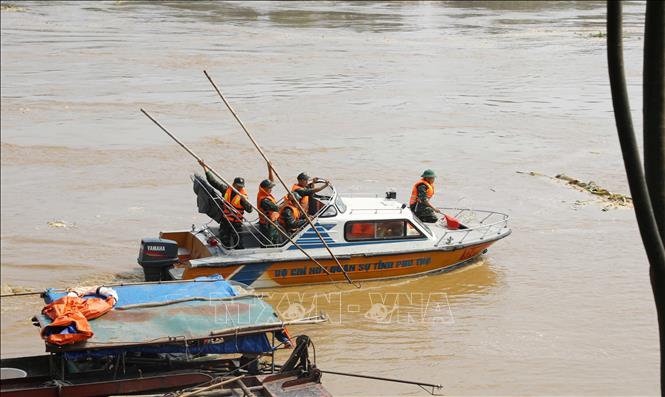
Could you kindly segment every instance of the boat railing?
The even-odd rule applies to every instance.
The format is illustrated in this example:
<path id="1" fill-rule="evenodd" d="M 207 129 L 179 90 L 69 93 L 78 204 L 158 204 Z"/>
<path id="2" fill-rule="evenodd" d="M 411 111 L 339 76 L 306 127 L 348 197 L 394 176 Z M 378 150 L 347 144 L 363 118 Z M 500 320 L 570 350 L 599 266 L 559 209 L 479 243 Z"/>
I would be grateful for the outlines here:
<path id="1" fill-rule="evenodd" d="M 238 214 L 237 210 L 224 200 L 223 196 L 217 195 L 211 186 L 207 186 L 192 175 L 190 178 L 193 182 L 198 184 L 205 192 L 223 216 L 219 221 L 229 222 L 224 215 L 224 210 L 226 209 L 234 213 Z M 243 223 L 246 227 L 245 230 L 252 235 L 262 246 L 267 247 L 278 246 L 270 243 L 270 239 L 257 228 L 258 214 L 255 219 L 249 219 L 247 216 L 243 216 Z M 226 249 L 234 249 L 240 244 L 241 237 L 234 227 L 228 227 L 226 231 L 235 234 L 234 244 L 232 246 L 228 246 L 220 241 L 219 243 Z M 207 226 L 203 231 L 206 235 L 206 239 L 212 237 L 216 237 Z"/>
<path id="2" fill-rule="evenodd" d="M 258 226 L 259 215 L 255 213 L 245 213 L 243 216 L 244 232 L 252 235 L 261 247 L 266 248 L 276 248 L 286 245 L 289 241 L 286 239 L 278 243 L 272 243 L 270 239 L 262 233 Z M 333 186 L 329 185 L 328 189 L 321 191 L 324 193 L 315 195 L 314 199 L 321 203 L 320 207 L 315 214 L 308 216 L 314 221 L 319 218 L 336 199 L 337 194 Z M 191 178 L 194 182 L 199 184 L 222 214 L 225 208 L 232 212 L 238 212 L 233 207 L 214 191 L 210 191 L 211 187 L 207 187 L 193 176 Z M 228 246 L 220 241 L 220 245 L 227 250 L 236 249 L 242 237 L 233 227 L 226 229 L 235 235 L 234 243 L 232 246 Z M 305 223 L 295 232 L 291 234 L 292 239 L 305 230 L 310 226 Z M 203 230 L 207 238 L 216 236 L 206 226 Z M 277 202 L 280 207 L 283 205 L 284 197 Z M 224 217 L 221 222 L 229 222 Z"/>
<path id="3" fill-rule="evenodd" d="M 410 209 L 406 207 L 402 208 L 354 208 L 350 210 L 349 214 L 360 213 L 371 213 L 375 214 L 386 213 L 400 213 L 400 214 L 407 210 L 410 211 Z"/>
<path id="4" fill-rule="evenodd" d="M 315 194 L 314 200 L 315 200 L 321 203 L 320 208 L 314 214 L 308 215 L 314 224 L 316 224 L 318 220 L 328 209 L 332 204 L 333 206 L 338 194 L 332 184 L 328 186 L 328 191 L 324 190 L 322 194 Z M 310 229 L 311 227 L 307 221 L 295 231 L 289 235 L 293 240 L 297 240 L 298 236 L 303 232 Z M 290 242 L 286 239 L 285 239 L 279 244 L 269 246 L 283 246 Z M 281 208 L 284 202 L 285 198 L 283 198 L 278 201 L 277 205 Z"/>
<path id="5" fill-rule="evenodd" d="M 386 195 L 384 194 L 380 194 L 373 192 L 374 193 L 360 192 L 346 192 L 342 193 L 339 193 L 340 196 L 344 198 L 348 197 L 353 198 L 353 197 L 368 198 L 378 198 L 383 197 Z"/>
<path id="6" fill-rule="evenodd" d="M 481 234 L 477 239 L 482 240 L 497 235 L 499 235 L 507 229 L 509 217 L 507 214 L 494 211 L 482 210 L 477 210 L 465 208 L 438 208 L 443 212 L 454 217 L 467 228 L 463 228 L 452 230 L 448 230 L 440 237 L 435 246 L 452 246 L 462 244 L 472 234 L 476 235 Z"/>

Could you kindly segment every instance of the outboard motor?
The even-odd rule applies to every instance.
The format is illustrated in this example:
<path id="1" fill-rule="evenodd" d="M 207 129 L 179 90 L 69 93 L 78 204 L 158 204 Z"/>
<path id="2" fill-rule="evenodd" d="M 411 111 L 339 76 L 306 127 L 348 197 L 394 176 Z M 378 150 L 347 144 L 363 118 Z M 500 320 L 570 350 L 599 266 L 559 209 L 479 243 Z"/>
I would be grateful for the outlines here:
<path id="1" fill-rule="evenodd" d="M 175 264 L 179 261 L 178 254 L 178 246 L 176 241 L 158 238 L 142 238 L 138 259 L 138 264 L 143 268 L 145 281 L 156 281 L 169 280 L 172 278 L 168 271 Z"/>

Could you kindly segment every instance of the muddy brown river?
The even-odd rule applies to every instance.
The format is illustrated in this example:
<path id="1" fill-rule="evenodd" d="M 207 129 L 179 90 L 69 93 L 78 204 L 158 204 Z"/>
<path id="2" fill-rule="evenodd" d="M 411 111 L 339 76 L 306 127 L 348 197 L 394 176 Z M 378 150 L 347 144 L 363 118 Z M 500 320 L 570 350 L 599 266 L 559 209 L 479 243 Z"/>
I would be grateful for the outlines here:
<path id="1" fill-rule="evenodd" d="M 331 314 L 330 324 L 295 329 L 314 338 L 319 368 L 440 383 L 446 395 L 656 395 L 658 391 L 658 334 L 647 265 L 632 208 L 613 208 L 591 195 L 544 176 L 563 173 L 626 195 L 628 191 L 612 114 L 605 50 L 604 2 L 410 2 L 212 3 L 115 1 L 111 2 L 23 2 L 12 8 L 3 2 L 1 32 L 1 276 L 3 292 L 140 279 L 136 260 L 139 240 L 163 230 L 184 229 L 209 220 L 198 212 L 189 177 L 199 166 L 138 111 L 143 106 L 226 177 L 245 176 L 251 197 L 266 174 L 265 165 L 201 73 L 208 70 L 284 177 L 293 178 L 302 171 L 331 180 L 340 192 L 381 194 L 392 187 L 403 201 L 425 167 L 438 171 L 436 204 L 508 212 L 513 235 L 495 244 L 481 261 L 457 272 L 401 280 L 364 283 L 363 288 L 323 286 L 268 291 L 278 311 Z M 3 298 L 2 303 L 2 357 L 41 353 L 44 347 L 29 318 L 42 307 L 36 298 Z M 641 94 L 643 3 L 625 4 L 625 50 L 627 75 L 637 131 L 641 131 Z M 324 383 L 334 395 L 425 395 L 418 387 L 325 375 Z"/>

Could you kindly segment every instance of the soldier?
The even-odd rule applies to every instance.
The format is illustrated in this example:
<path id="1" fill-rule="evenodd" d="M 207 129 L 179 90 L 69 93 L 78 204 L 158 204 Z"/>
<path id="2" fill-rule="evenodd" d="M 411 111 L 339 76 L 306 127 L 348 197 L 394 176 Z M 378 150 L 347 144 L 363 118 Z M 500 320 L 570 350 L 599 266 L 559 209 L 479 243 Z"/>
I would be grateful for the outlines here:
<path id="1" fill-rule="evenodd" d="M 279 222 L 288 233 L 294 233 L 307 222 L 303 217 L 307 215 L 301 213 L 296 204 L 302 197 L 296 192 L 292 192 L 292 194 L 287 194 L 284 204 L 280 210 L 279 215 Z"/>
<path id="2" fill-rule="evenodd" d="M 423 172 L 420 180 L 413 186 L 409 204 L 411 209 L 414 213 L 421 221 L 429 223 L 436 223 L 438 219 L 434 213 L 442 214 L 440 210 L 432 205 L 430 201 L 435 192 L 434 185 L 436 175 L 433 170 L 428 169 Z"/>
<path id="3" fill-rule="evenodd" d="M 297 177 L 297 184 L 294 184 L 291 189 L 292 192 L 297 192 L 301 198 L 300 203 L 303 209 L 309 214 L 311 214 L 310 209 L 310 202 L 309 198 L 318 192 L 324 189 L 330 185 L 329 181 L 322 181 L 325 183 L 323 185 L 317 188 L 312 187 L 314 182 L 319 182 L 320 180 L 316 178 L 313 181 L 313 183 L 309 183 L 310 178 L 306 173 L 302 172 Z"/>
<path id="4" fill-rule="evenodd" d="M 240 177 L 236 177 L 233 182 L 233 187 L 242 194 L 239 195 L 230 187 L 217 178 L 208 168 L 203 162 L 199 162 L 205 171 L 207 181 L 216 189 L 223 193 L 224 200 L 223 209 L 225 220 L 220 221 L 220 238 L 225 246 L 239 249 L 243 248 L 242 241 L 239 237 L 244 220 L 244 212 L 252 212 L 253 209 L 247 199 L 247 193 L 244 188 L 245 184 L 244 178 Z"/>
<path id="5" fill-rule="evenodd" d="M 269 175 L 268 179 L 263 180 L 260 184 L 257 196 L 257 207 L 264 216 L 259 216 L 259 230 L 264 236 L 268 238 L 271 244 L 279 244 L 281 241 L 281 236 L 274 226 L 265 218 L 267 218 L 276 223 L 279 218 L 279 207 L 276 200 L 272 194 L 272 190 L 275 185 L 273 179 L 273 175 L 271 165 L 268 164 Z"/>

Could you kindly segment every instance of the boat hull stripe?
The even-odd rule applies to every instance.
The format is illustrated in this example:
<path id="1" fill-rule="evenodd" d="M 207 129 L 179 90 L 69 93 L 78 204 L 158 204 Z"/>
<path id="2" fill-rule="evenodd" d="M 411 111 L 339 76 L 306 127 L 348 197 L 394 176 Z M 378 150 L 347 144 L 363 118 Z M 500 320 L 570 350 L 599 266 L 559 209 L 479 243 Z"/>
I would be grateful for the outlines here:
<path id="1" fill-rule="evenodd" d="M 260 277 L 273 263 L 258 263 L 248 266 L 244 266 L 229 277 L 229 279 L 235 281 L 250 285 Z"/>

